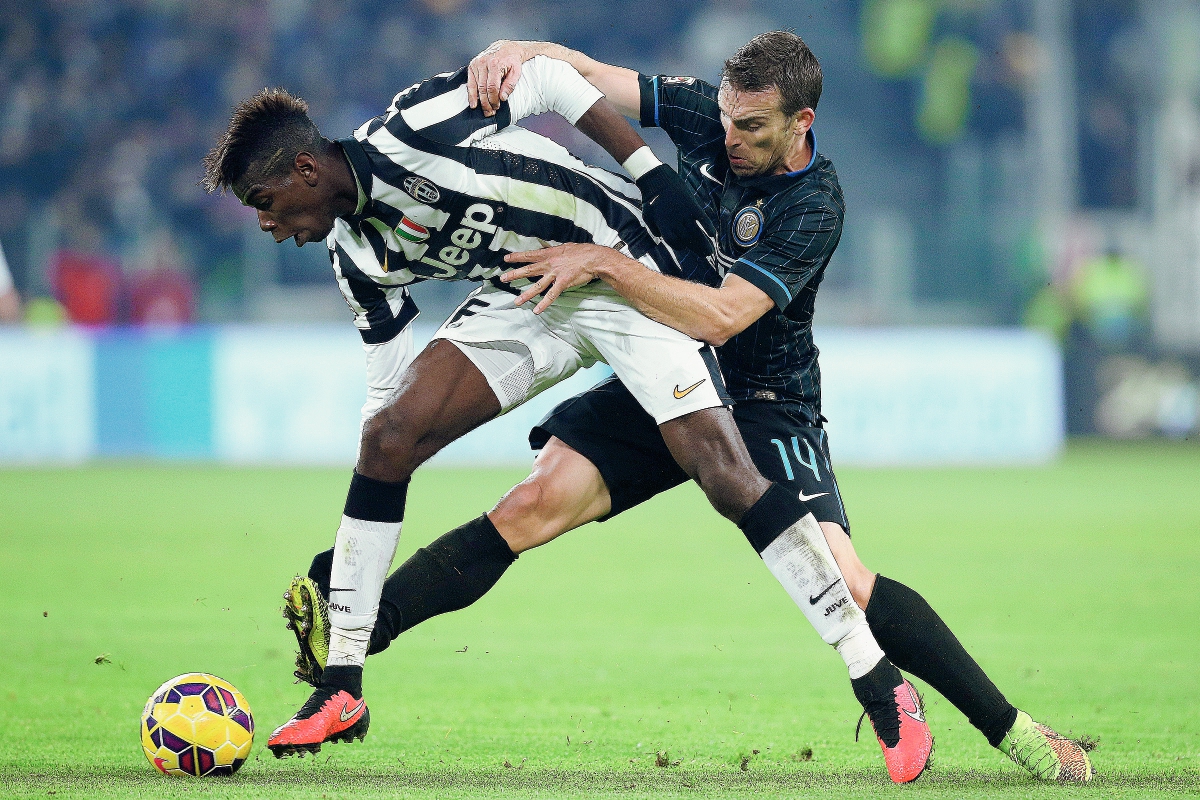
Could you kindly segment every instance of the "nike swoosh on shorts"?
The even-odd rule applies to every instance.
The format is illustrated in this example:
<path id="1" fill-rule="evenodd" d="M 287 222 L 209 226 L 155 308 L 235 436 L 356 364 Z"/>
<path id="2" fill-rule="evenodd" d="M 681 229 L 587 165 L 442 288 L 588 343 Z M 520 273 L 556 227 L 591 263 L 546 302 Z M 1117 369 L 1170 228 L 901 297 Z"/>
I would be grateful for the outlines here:
<path id="1" fill-rule="evenodd" d="M 704 383 L 706 379 L 702 379 L 702 380 L 682 390 L 677 385 L 674 389 L 674 397 L 677 399 L 682 399 L 699 386 Z"/>

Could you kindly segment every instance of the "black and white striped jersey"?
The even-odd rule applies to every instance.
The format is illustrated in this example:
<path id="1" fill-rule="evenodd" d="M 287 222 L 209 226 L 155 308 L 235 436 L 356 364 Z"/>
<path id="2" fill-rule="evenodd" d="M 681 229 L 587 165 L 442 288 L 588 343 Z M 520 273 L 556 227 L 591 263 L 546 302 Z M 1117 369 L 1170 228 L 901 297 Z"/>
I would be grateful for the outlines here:
<path id="1" fill-rule="evenodd" d="M 811 329 L 816 293 L 842 233 L 845 201 L 831 161 L 817 152 L 815 138 L 810 129 L 811 163 L 796 172 L 740 180 L 729 168 L 717 99 L 717 88 L 693 77 L 640 76 L 642 125 L 661 127 L 678 147 L 679 172 L 718 230 L 718 247 L 714 265 L 691 254 L 680 254 L 685 278 L 718 286 L 728 272 L 748 280 L 774 300 L 776 307 L 717 349 L 729 393 L 737 400 L 764 399 L 798 402 L 812 425 L 820 419 L 820 371 Z"/>
<path id="2" fill-rule="evenodd" d="M 663 270 L 678 273 L 674 254 L 650 234 L 642 223 L 640 193 L 629 179 L 583 163 L 553 141 L 514 125 L 521 117 L 556 110 L 574 124 L 602 95 L 566 63 L 540 56 L 523 65 L 521 80 L 493 118 L 467 106 L 466 68 L 422 81 L 397 95 L 386 112 L 362 125 L 351 138 L 339 140 L 358 181 L 360 199 L 354 213 L 338 219 L 327 240 L 333 269 L 365 343 L 388 342 L 417 315 L 407 287 L 420 280 L 492 280 L 507 267 L 503 255 L 571 242 L 590 242 L 620 249 Z"/>

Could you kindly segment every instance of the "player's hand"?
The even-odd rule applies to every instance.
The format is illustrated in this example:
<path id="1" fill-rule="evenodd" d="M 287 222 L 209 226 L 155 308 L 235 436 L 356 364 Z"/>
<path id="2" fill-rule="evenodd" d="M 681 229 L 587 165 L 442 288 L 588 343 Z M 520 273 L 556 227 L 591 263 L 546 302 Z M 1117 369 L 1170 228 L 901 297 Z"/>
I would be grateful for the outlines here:
<path id="1" fill-rule="evenodd" d="M 697 203 L 692 193 L 677 173 L 665 164 L 661 164 L 640 177 L 636 182 L 643 196 L 643 218 L 650 231 L 661 238 L 674 249 L 686 249 L 705 257 L 712 255 L 714 251 L 713 237 L 714 233 L 713 227 Z"/>
<path id="2" fill-rule="evenodd" d="M 519 80 L 522 65 L 528 57 L 524 49 L 519 43 L 505 40 L 497 40 L 472 60 L 468 66 L 467 92 L 470 108 L 481 106 L 486 117 L 493 116 L 499 109 L 501 102 L 507 100 Z"/>
<path id="3" fill-rule="evenodd" d="M 515 301 L 515 305 L 520 306 L 539 295 L 544 296 L 534 309 L 534 313 L 540 314 L 553 303 L 563 291 L 592 282 L 597 278 L 597 270 L 605 259 L 625 257 L 613 249 L 592 244 L 569 243 L 554 247 L 505 255 L 505 262 L 525 265 L 503 273 L 499 278 L 505 282 L 526 278 L 536 281 L 522 291 Z"/>

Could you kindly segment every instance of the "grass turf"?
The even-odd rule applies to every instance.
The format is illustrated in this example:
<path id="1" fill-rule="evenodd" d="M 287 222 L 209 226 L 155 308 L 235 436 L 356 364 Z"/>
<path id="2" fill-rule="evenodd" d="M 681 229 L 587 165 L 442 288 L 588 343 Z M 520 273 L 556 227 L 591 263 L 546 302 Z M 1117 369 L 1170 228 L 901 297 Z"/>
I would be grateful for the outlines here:
<path id="1" fill-rule="evenodd" d="M 1072 795 L 1139 797 L 1200 793 L 1197 564 L 1200 557 L 1200 448 L 1188 444 L 1118 445 L 1084 442 L 1049 467 L 957 470 L 843 470 L 839 475 L 860 554 L 868 565 L 923 592 L 1014 703 L 1067 734 L 1096 736 L 1098 776 L 1088 788 L 1037 785 L 990 747 L 954 708 L 929 691 L 927 712 L 938 743 L 934 768 L 909 788 L 888 785 L 873 737 L 853 742 L 858 713 L 840 660 L 817 638 L 733 527 L 712 513 L 695 487 L 683 487 L 604 525 L 589 526 L 518 560 L 497 587 L 474 607 L 420 625 L 368 664 L 366 687 L 374 721 L 365 744 L 327 746 L 317 758 L 276 761 L 264 748 L 266 737 L 307 695 L 290 681 L 291 641 L 277 612 L 287 580 L 332 541 L 348 472 L 119 464 L 71 470 L 0 470 L 0 579 L 10 592 L 0 625 L 6 647 L 0 670 L 0 796 L 31 797 L 600 797 L 882 796 L 1029 797 Z M 167 677 L 197 669 L 233 680 L 252 703 L 259 728 L 255 755 L 232 780 L 166 780 L 152 771 L 137 746 L 137 718 L 147 695 Z M 415 479 L 397 560 L 485 508 L 523 474 L 502 470 L 427 471 Z"/>

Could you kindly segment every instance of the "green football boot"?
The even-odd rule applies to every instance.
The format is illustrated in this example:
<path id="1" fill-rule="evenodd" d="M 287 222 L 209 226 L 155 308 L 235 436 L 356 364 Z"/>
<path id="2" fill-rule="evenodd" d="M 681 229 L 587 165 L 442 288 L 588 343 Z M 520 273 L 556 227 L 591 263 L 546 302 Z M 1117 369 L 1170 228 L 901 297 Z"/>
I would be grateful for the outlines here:
<path id="1" fill-rule="evenodd" d="M 1026 712 L 1018 711 L 1017 719 L 1000 744 L 999 749 L 1035 777 L 1041 780 L 1063 783 L 1087 783 L 1092 777 L 1094 772 L 1085 748 L 1079 742 L 1063 737 L 1047 726 L 1034 722 Z"/>
<path id="2" fill-rule="evenodd" d="M 284 596 L 283 616 L 287 621 L 287 627 L 295 634 L 298 644 L 295 674 L 296 679 L 317 687 L 319 683 L 329 655 L 330 626 L 327 601 L 320 593 L 316 584 L 311 578 L 296 576 Z"/>

